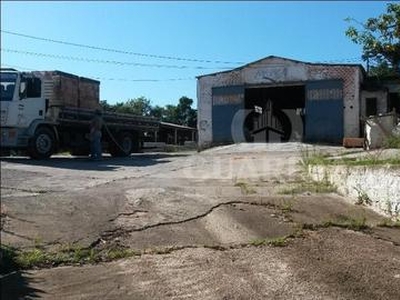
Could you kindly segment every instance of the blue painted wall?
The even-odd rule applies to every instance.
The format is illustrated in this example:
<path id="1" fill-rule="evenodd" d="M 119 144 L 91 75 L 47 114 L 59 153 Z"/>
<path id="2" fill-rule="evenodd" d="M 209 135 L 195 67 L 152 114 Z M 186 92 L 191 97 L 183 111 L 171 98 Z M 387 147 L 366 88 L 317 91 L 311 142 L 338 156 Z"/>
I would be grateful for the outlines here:
<path id="1" fill-rule="evenodd" d="M 312 81 L 307 83 L 306 88 L 305 119 L 305 142 L 323 142 L 339 144 L 342 143 L 344 133 L 343 110 L 343 84 L 341 80 L 323 80 L 319 81 Z"/>
<path id="2" fill-rule="evenodd" d="M 234 117 L 240 110 L 244 109 L 244 86 L 228 86 L 226 87 L 217 87 L 212 89 L 213 102 L 212 111 L 212 123 L 213 143 L 229 143 L 234 142 L 233 140 L 231 126 L 232 128 L 232 122 Z"/>

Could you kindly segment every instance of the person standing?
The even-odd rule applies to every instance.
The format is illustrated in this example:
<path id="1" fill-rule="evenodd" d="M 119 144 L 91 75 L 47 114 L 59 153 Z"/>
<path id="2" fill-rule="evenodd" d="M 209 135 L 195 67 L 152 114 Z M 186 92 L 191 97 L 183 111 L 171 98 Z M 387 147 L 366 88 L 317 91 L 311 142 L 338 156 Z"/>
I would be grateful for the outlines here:
<path id="1" fill-rule="evenodd" d="M 91 160 L 101 160 L 102 158 L 102 147 L 101 143 L 102 133 L 102 124 L 103 126 L 102 114 L 100 110 L 96 110 L 93 119 L 91 120 L 90 127 L 90 136 Z"/>

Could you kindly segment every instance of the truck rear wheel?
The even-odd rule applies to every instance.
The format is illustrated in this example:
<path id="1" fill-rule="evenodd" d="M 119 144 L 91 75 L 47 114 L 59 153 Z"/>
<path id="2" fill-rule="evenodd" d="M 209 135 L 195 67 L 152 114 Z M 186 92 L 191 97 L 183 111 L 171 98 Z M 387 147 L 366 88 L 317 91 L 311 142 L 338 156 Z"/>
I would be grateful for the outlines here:
<path id="1" fill-rule="evenodd" d="M 55 149 L 55 140 L 54 133 L 49 128 L 43 127 L 39 127 L 30 141 L 28 150 L 30 158 L 37 159 L 45 159 L 50 157 L 54 153 Z"/>
<path id="2" fill-rule="evenodd" d="M 116 142 L 117 140 L 118 145 L 115 144 L 110 147 L 109 151 L 112 156 L 117 157 L 124 157 L 129 156 L 132 152 L 134 148 L 134 141 L 133 135 L 127 132 L 123 132 L 118 136 Z"/>

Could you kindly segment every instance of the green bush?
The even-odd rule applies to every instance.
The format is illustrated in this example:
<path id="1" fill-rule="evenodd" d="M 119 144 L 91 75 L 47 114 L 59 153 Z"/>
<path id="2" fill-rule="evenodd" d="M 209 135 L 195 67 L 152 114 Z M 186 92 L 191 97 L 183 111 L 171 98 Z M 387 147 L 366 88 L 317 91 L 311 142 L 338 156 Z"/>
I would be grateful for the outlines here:
<path id="1" fill-rule="evenodd" d="M 384 142 L 384 147 L 387 148 L 391 148 L 400 149 L 400 136 L 392 135 L 391 134 Z"/>

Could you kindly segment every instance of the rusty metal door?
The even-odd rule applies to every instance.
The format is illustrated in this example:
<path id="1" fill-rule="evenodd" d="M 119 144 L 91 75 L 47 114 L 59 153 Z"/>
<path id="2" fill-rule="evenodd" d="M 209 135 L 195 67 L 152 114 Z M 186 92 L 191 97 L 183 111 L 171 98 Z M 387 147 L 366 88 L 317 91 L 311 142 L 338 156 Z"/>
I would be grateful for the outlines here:
<path id="1" fill-rule="evenodd" d="M 305 142 L 311 142 L 342 143 L 344 129 L 343 120 L 343 82 L 340 80 L 322 80 L 307 82 L 306 87 L 305 116 Z"/>
<path id="2" fill-rule="evenodd" d="M 243 135 L 241 134 L 243 131 L 243 124 L 245 115 L 244 106 L 244 86 L 228 86 L 224 87 L 216 87 L 212 88 L 212 125 L 213 143 L 243 142 Z"/>

